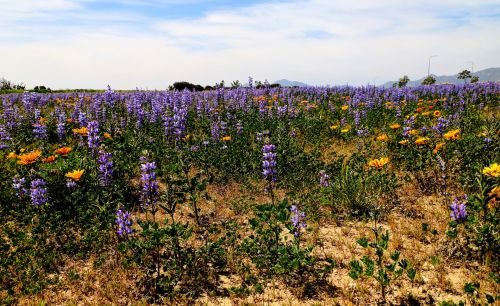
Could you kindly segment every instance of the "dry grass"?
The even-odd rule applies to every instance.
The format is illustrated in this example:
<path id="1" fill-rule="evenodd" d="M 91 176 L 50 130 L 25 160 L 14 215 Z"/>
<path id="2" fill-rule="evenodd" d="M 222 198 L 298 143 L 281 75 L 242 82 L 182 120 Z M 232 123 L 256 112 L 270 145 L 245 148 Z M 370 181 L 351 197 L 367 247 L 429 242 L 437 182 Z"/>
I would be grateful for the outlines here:
<path id="1" fill-rule="evenodd" d="M 413 263 L 419 272 L 414 284 L 402 279 L 395 283 L 388 295 L 392 303 L 399 304 L 410 295 L 417 297 L 424 304 L 434 301 L 449 300 L 465 300 L 462 287 L 466 281 L 481 281 L 481 288 L 497 293 L 498 288 L 488 288 L 487 271 L 478 264 L 446 258 L 441 250 L 444 243 L 448 212 L 442 198 L 435 196 L 421 196 L 411 184 L 401 188 L 402 205 L 398 209 L 393 211 L 381 225 L 391 231 L 390 249 L 398 249 L 402 255 Z M 351 221 L 340 224 L 310 224 L 310 230 L 306 238 L 308 242 L 314 242 L 317 246 L 313 254 L 323 257 L 327 256 L 332 257 L 339 265 L 331 273 L 328 280 L 335 289 L 334 295 L 321 295 L 315 300 L 299 300 L 291 290 L 278 281 L 270 282 L 262 294 L 253 294 L 244 298 L 235 296 L 219 297 L 201 296 L 195 303 L 201 305 L 366 305 L 376 304 L 379 300 L 378 285 L 374 282 L 355 282 L 348 276 L 350 259 L 362 257 L 364 250 L 355 242 L 359 237 L 370 235 L 372 222 Z M 38 305 L 40 301 L 45 301 L 47 305 L 146 305 L 135 285 L 135 279 L 140 272 L 129 268 L 125 270 L 118 263 L 118 256 L 111 250 L 104 254 L 106 259 L 100 267 L 94 267 L 95 257 L 85 260 L 73 261 L 69 260 L 66 265 L 56 277 L 60 280 L 59 285 L 51 286 L 36 296 L 26 297 L 19 301 L 19 305 Z M 245 187 L 235 183 L 231 183 L 226 186 L 210 186 L 209 190 L 212 200 L 201 203 L 202 214 L 212 214 L 217 219 L 235 219 L 245 223 L 251 212 L 251 205 L 267 201 L 259 185 Z M 221 287 L 228 288 L 239 284 L 241 280 L 235 275 L 221 277 Z M 183 206 L 178 214 L 179 218 L 194 223 L 187 206 Z M 435 235 L 422 231 L 422 223 L 427 223 L 430 229 L 435 229 L 439 234 Z M 283 192 L 279 192 L 280 197 L 284 196 Z M 185 302 L 175 301 L 181 304 Z"/>

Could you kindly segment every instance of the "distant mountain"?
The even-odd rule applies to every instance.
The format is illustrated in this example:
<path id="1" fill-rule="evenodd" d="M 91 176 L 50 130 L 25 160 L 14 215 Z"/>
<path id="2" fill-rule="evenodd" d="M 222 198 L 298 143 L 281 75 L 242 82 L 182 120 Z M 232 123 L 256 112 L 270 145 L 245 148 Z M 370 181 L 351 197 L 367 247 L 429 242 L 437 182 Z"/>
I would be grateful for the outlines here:
<path id="1" fill-rule="evenodd" d="M 278 80 L 272 83 L 276 84 L 280 84 L 283 87 L 291 87 L 295 86 L 302 87 L 307 87 L 310 85 L 300 82 L 296 81 L 292 81 L 285 79 L 280 79 L 282 80 Z"/>
<path id="2" fill-rule="evenodd" d="M 496 68 L 490 68 L 474 72 L 472 75 L 474 76 L 478 76 L 480 82 L 500 82 L 500 67 Z M 448 76 L 437 76 L 433 75 L 436 79 L 436 84 L 448 83 L 453 84 L 463 84 L 465 81 L 457 78 L 458 74 Z M 412 87 L 419 86 L 426 77 L 422 77 L 421 79 L 410 81 L 407 86 Z M 392 81 L 386 83 L 381 86 L 386 87 L 391 87 L 393 83 L 398 81 Z"/>

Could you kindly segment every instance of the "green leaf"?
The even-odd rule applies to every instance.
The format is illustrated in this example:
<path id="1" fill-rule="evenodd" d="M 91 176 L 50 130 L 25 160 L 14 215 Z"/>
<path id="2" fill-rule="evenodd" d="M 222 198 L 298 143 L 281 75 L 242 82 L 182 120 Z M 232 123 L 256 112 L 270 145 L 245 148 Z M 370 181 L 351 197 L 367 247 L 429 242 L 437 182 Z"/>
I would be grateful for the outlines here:
<path id="1" fill-rule="evenodd" d="M 357 243 L 360 245 L 365 248 L 368 246 L 368 239 L 365 237 L 363 237 L 359 239 L 358 238 Z"/>

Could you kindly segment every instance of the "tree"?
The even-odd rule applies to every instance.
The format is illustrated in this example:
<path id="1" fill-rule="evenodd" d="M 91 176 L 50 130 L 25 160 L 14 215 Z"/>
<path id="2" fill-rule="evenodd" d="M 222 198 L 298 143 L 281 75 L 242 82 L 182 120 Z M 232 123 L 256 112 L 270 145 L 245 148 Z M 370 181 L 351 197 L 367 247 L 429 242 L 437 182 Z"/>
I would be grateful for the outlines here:
<path id="1" fill-rule="evenodd" d="M 410 80 L 408 76 L 404 75 L 403 77 L 399 79 L 397 84 L 398 88 L 406 87 L 406 86 Z"/>
<path id="2" fill-rule="evenodd" d="M 477 76 L 472 76 L 470 82 L 473 83 L 477 83 L 479 81 L 479 77 Z"/>
<path id="3" fill-rule="evenodd" d="M 465 83 L 467 83 L 467 79 L 472 78 L 471 72 L 468 70 L 464 70 L 459 73 L 457 78 L 459 79 L 463 79 Z"/>
<path id="4" fill-rule="evenodd" d="M 424 79 L 421 84 L 424 85 L 431 85 L 435 84 L 436 80 L 434 76 L 430 75 Z"/>
<path id="5" fill-rule="evenodd" d="M 241 82 L 240 84 L 239 80 L 235 80 L 237 81 L 233 81 L 231 84 L 231 88 L 235 89 L 241 87 Z"/>
<path id="6" fill-rule="evenodd" d="M 200 85 L 196 85 L 188 82 L 176 82 L 168 88 L 170 89 L 168 90 L 173 90 L 182 91 L 186 89 L 190 91 L 201 91 L 205 89 Z"/>

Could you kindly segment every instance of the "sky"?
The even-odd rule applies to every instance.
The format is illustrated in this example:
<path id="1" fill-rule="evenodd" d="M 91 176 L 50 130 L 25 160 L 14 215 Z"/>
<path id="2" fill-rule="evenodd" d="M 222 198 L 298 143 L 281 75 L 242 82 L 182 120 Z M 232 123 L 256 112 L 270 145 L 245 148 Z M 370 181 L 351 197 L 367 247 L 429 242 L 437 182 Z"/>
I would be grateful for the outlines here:
<path id="1" fill-rule="evenodd" d="M 379 84 L 407 75 L 412 79 L 417 79 L 427 74 L 429 56 L 438 55 L 431 60 L 431 73 L 438 75 L 450 75 L 471 67 L 471 60 L 476 70 L 500 66 L 500 0 L 376 0 L 301 0 L 256 1 L 203 0 L 0 0 L 0 76 L 16 83 L 24 82 L 29 89 L 40 84 L 54 89 L 71 88 L 104 88 L 108 85 L 116 89 L 164 89 L 176 81 L 188 81 L 203 85 L 212 85 L 224 79 L 227 84 L 236 79 L 245 84 L 250 75 L 256 80 L 272 82 L 279 79 L 297 80 L 312 85 L 354 85 Z"/>

